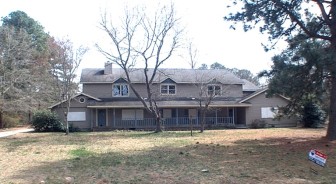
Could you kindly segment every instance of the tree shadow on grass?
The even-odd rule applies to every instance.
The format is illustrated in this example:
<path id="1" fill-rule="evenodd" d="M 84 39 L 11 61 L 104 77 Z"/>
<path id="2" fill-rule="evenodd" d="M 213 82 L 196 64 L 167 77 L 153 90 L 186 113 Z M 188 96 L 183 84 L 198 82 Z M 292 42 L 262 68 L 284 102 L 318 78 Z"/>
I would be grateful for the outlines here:
<path id="1" fill-rule="evenodd" d="M 318 182 L 325 183 L 331 183 L 336 180 L 336 176 L 334 172 L 336 169 L 336 164 L 335 143 L 328 142 L 323 139 L 313 138 L 308 139 L 292 138 L 272 138 L 235 141 L 233 145 L 215 144 L 203 144 L 197 142 L 178 147 L 170 146 L 158 146 L 151 149 L 141 150 L 136 150 L 129 152 L 117 152 L 95 153 L 94 150 L 86 150 L 86 154 L 71 154 L 69 151 L 69 157 L 59 161 L 53 162 L 38 163 L 34 166 L 24 169 L 19 169 L 11 175 L 5 177 L 8 181 L 28 183 L 39 183 L 43 181 L 47 183 L 64 183 L 66 177 L 70 177 L 76 183 L 195 183 L 314 183 Z M 318 168 L 318 173 L 312 173 L 310 168 L 316 168 L 307 158 L 309 149 L 318 149 L 328 155 L 327 167 L 323 168 Z"/>

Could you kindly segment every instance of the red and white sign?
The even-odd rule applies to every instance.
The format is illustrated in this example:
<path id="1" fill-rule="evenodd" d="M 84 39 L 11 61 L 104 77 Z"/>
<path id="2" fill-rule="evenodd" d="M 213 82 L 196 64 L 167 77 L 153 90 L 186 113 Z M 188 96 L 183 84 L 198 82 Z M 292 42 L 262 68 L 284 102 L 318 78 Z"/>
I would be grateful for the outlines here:
<path id="1" fill-rule="evenodd" d="M 309 160 L 310 160 L 319 165 L 324 167 L 326 163 L 327 157 L 327 155 L 317 150 L 314 149 L 310 151 L 308 157 L 309 155 Z"/>

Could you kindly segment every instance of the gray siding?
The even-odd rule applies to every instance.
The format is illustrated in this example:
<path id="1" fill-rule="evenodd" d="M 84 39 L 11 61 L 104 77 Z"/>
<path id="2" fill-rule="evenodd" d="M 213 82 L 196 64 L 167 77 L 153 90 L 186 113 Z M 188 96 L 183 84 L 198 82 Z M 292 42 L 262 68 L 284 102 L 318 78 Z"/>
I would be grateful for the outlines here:
<path id="1" fill-rule="evenodd" d="M 287 105 L 288 101 L 285 99 L 279 96 L 275 96 L 270 98 L 266 98 L 265 93 L 266 92 L 264 92 L 248 100 L 247 103 L 251 103 L 252 105 L 251 107 L 247 107 L 246 110 L 246 126 L 250 126 L 253 121 L 256 120 L 260 119 L 265 120 L 268 125 L 268 126 L 275 127 L 283 127 L 296 126 L 298 121 L 294 118 L 283 118 L 279 120 L 275 120 L 271 118 L 261 118 L 261 108 L 264 107 L 279 107 Z"/>
<path id="2" fill-rule="evenodd" d="M 71 105 L 70 112 L 85 112 L 85 121 L 69 121 L 69 125 L 71 125 L 74 127 L 82 129 L 90 129 L 91 127 L 90 121 L 92 117 L 92 115 L 91 110 L 86 108 L 88 100 L 89 99 L 85 96 L 81 95 L 71 100 Z M 62 122 L 64 122 L 64 114 L 66 106 L 63 102 L 62 104 L 59 105 L 54 107 L 55 108 L 51 109 L 53 112 L 57 113 Z M 80 103 L 79 100 L 80 98 L 84 98 L 85 100 L 85 102 L 84 103 Z"/>
<path id="3" fill-rule="evenodd" d="M 176 94 L 172 95 L 161 95 L 160 92 L 160 85 L 162 84 L 153 84 L 152 89 L 153 93 L 160 94 L 161 97 L 175 98 L 186 97 L 199 97 L 199 91 L 198 87 L 194 84 L 190 84 L 180 83 L 181 84 L 176 84 Z M 83 92 L 94 97 L 101 98 L 112 98 L 112 83 L 102 83 L 100 84 L 92 83 L 90 84 L 83 84 Z M 243 85 L 239 84 L 225 85 L 221 84 L 215 84 L 221 86 L 221 96 L 224 97 L 243 97 L 242 86 Z M 133 84 L 134 87 L 139 94 L 144 97 L 147 97 L 147 93 L 145 84 Z M 130 88 L 129 91 L 129 96 L 130 98 L 134 98 L 136 97 L 134 93 Z M 116 97 L 119 98 L 123 98 L 127 99 L 127 97 Z"/>
<path id="4" fill-rule="evenodd" d="M 87 120 L 83 121 L 71 121 L 67 122 L 70 123 L 68 124 L 76 128 L 85 129 L 90 129 L 91 127 L 90 122 L 92 115 L 90 109 L 88 109 L 84 107 L 71 107 L 70 110 L 70 112 L 85 112 L 86 117 L 85 119 Z M 63 123 L 64 121 L 64 112 L 62 108 L 56 108 L 52 110 L 57 113 L 59 118 L 60 118 Z"/>
<path id="5" fill-rule="evenodd" d="M 112 96 L 112 86 L 111 82 L 110 84 L 105 83 L 107 84 L 83 84 L 83 93 L 85 93 L 94 97 L 101 98 L 111 98 Z"/>

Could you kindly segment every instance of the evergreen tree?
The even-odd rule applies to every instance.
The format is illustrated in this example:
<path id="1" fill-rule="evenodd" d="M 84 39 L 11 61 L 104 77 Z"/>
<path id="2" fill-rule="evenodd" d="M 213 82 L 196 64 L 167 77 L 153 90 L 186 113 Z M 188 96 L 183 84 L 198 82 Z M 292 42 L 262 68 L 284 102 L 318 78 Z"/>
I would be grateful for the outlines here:
<path id="1" fill-rule="evenodd" d="M 291 39 L 297 34 L 302 35 L 300 39 L 312 39 L 324 41 L 325 47 L 325 54 L 321 60 L 326 62 L 317 65 L 326 65 L 330 87 L 330 93 L 329 122 L 326 137 L 331 140 L 336 140 L 336 110 L 336 80 L 336 28 L 336 1 L 321 1 L 309 0 L 305 1 L 299 0 L 294 0 L 290 1 L 284 0 L 262 0 L 256 1 L 237 0 L 233 1 L 234 5 L 244 5 L 238 12 L 231 13 L 223 19 L 233 22 L 232 29 L 236 27 L 237 23 L 243 23 L 243 29 L 247 31 L 259 26 L 260 33 L 268 33 L 271 47 L 267 46 L 266 49 L 270 49 L 279 39 L 284 38 Z M 302 83 L 304 83 L 306 78 L 304 75 L 296 79 Z M 317 69 L 311 71 L 317 75 L 321 71 Z M 303 93 L 310 89 L 302 88 L 299 90 Z M 297 82 L 292 80 L 287 82 Z M 313 86 L 317 84 L 311 83 Z M 296 67 L 295 65 L 290 67 Z M 306 86 L 309 87 L 308 83 Z"/>

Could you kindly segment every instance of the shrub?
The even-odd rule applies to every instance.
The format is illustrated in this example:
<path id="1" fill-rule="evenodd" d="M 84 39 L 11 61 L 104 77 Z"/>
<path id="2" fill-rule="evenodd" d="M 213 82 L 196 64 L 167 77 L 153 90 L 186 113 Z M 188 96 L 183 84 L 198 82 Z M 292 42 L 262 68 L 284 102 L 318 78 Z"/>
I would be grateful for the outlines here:
<path id="1" fill-rule="evenodd" d="M 48 110 L 40 110 L 42 111 L 38 111 L 33 114 L 32 123 L 32 125 L 36 131 L 43 132 L 56 132 L 63 131 L 65 130 L 63 125 L 62 123 L 56 114 Z"/>
<path id="2" fill-rule="evenodd" d="M 2 118 L 3 124 L 3 128 L 9 128 L 18 126 L 20 123 L 20 119 L 19 117 L 15 117 L 7 114 L 3 114 L 3 120 Z"/>
<path id="3" fill-rule="evenodd" d="M 301 122 L 302 122 L 304 127 L 313 128 L 319 128 L 322 123 L 323 125 L 326 117 L 326 114 L 319 105 L 310 101 L 309 101 L 304 104 L 303 111 L 301 117 Z"/>
<path id="4" fill-rule="evenodd" d="M 260 119 L 257 119 L 253 120 L 250 126 L 250 127 L 254 129 L 261 128 L 265 128 L 267 124 L 265 120 Z"/>

